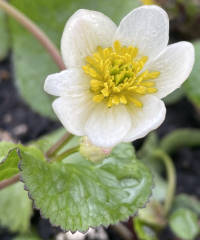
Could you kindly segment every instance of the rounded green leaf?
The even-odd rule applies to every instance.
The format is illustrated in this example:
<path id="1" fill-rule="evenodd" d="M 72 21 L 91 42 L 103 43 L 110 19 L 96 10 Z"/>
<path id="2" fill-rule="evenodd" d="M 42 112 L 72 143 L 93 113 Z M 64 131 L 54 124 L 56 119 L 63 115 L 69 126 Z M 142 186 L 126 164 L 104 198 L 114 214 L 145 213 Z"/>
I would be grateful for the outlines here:
<path id="1" fill-rule="evenodd" d="M 0 10 L 0 37 L 1 35 L 0 42 L 0 60 L 2 60 L 7 56 L 10 46 L 10 39 L 9 32 L 8 28 L 7 19 L 5 12 L 2 11 L 4 10 Z"/>
<path id="2" fill-rule="evenodd" d="M 10 231 L 23 233 L 28 231 L 30 226 L 30 220 L 32 213 L 32 203 L 28 197 L 27 193 L 24 189 L 24 188 L 23 184 L 19 182 L 4 189 L 0 191 L 0 225 L 4 227 L 7 227 Z"/>
<path id="3" fill-rule="evenodd" d="M 4 159 L 5 161 L 6 156 L 7 156 L 9 151 L 17 147 L 17 144 L 11 142 L 1 141 L 0 144 L 0 161 L 1 163 Z"/>
<path id="4" fill-rule="evenodd" d="M 37 237 L 38 236 L 34 237 L 36 236 L 26 235 L 22 235 L 15 237 L 14 240 L 41 240 L 41 238 Z"/>
<path id="5" fill-rule="evenodd" d="M 200 217 L 200 200 L 198 200 L 195 196 L 191 196 L 186 194 L 180 194 L 176 196 L 173 203 L 172 210 L 177 210 L 179 208 L 187 208 L 198 214 Z"/>
<path id="6" fill-rule="evenodd" d="M 0 181 L 2 181 L 9 178 L 14 176 L 15 175 L 19 172 L 18 165 L 20 159 L 18 154 L 18 150 L 20 147 L 24 147 L 20 144 L 14 144 L 16 143 L 2 141 L 1 143 L 0 141 Z"/>
<path id="7" fill-rule="evenodd" d="M 17 151 L 19 151 L 16 149 L 10 150 L 5 160 L 0 163 L 0 181 L 10 178 L 17 174 L 19 171 L 18 167 L 18 163 L 20 159 Z"/>
<path id="8" fill-rule="evenodd" d="M 37 147 L 33 146 L 24 146 L 20 144 L 16 144 L 11 142 L 1 142 L 0 145 L 0 181 L 10 178 L 19 173 L 18 164 L 20 160 L 19 153 L 21 151 L 22 151 L 26 152 L 34 156 L 34 157 L 43 159 L 45 158 L 43 154 Z"/>
<path id="9" fill-rule="evenodd" d="M 167 186 L 167 182 L 165 180 L 162 175 L 163 169 L 163 164 L 159 159 L 154 156 L 155 151 L 159 148 L 159 143 L 158 138 L 155 132 L 153 132 L 149 134 L 141 148 L 137 153 L 138 159 L 139 159 L 147 166 L 148 166 L 152 173 L 154 178 L 154 183 L 155 183 L 152 194 L 154 199 L 158 201 L 164 201 L 166 197 Z"/>
<path id="10" fill-rule="evenodd" d="M 198 41 L 194 43 L 195 51 L 195 64 L 193 68 L 193 70 L 188 79 L 184 84 L 184 90 L 188 98 L 198 107 L 200 107 L 200 87 L 199 89 L 200 81 L 200 41 Z"/>
<path id="11" fill-rule="evenodd" d="M 146 206 L 145 208 L 139 210 L 138 213 L 138 219 L 144 223 L 148 225 L 155 226 L 153 227 L 161 228 L 165 226 L 166 222 L 166 218 L 163 207 L 160 202 L 156 201 L 157 200 L 152 199 Z"/>
<path id="12" fill-rule="evenodd" d="M 136 231 L 138 239 L 143 240 L 158 240 L 156 233 L 153 228 L 143 222 L 138 218 L 134 218 L 134 223 L 133 221 L 135 231 Z"/>
<path id="13" fill-rule="evenodd" d="M 186 240 L 191 240 L 195 238 L 198 235 L 200 228 L 197 215 L 193 212 L 191 210 L 183 208 L 179 208 L 179 209 L 173 212 L 169 219 L 169 224 L 173 232 L 180 238 Z"/>
<path id="14" fill-rule="evenodd" d="M 32 232 L 30 232 L 26 234 L 22 234 L 15 237 L 14 240 L 42 240 L 38 235 L 37 233 L 30 231 Z"/>
<path id="15" fill-rule="evenodd" d="M 51 223 L 60 227 L 64 230 L 78 231 L 85 231 L 90 227 L 113 224 L 121 220 L 125 220 L 131 215 L 135 214 L 139 207 L 143 207 L 151 194 L 152 184 L 152 177 L 150 172 L 145 165 L 135 159 L 134 153 L 130 144 L 121 144 L 116 147 L 108 158 L 102 162 L 97 164 L 90 162 L 85 159 L 78 153 L 74 154 L 67 158 L 62 162 L 58 162 L 48 163 L 42 159 L 38 159 L 26 153 L 21 152 L 21 174 L 30 195 L 34 201 L 37 208 L 40 209 L 43 216 L 50 219 Z M 127 156 L 125 158 L 122 152 Z"/>

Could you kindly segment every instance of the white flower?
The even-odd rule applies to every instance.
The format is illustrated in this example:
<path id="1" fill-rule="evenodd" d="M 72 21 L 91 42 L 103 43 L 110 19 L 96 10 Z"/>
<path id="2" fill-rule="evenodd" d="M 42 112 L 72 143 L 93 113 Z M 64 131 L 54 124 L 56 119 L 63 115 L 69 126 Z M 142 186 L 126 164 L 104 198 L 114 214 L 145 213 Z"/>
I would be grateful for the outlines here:
<path id="1" fill-rule="evenodd" d="M 179 87 L 188 77 L 192 69 L 194 61 L 194 50 L 192 44 L 188 42 L 181 42 L 167 46 L 169 35 L 169 20 L 166 12 L 159 7 L 155 6 L 144 6 L 136 9 L 131 12 L 123 19 L 118 27 L 107 17 L 99 12 L 84 10 L 79 10 L 70 18 L 65 27 L 61 42 L 61 48 L 64 61 L 68 69 L 48 76 L 45 82 L 44 90 L 50 94 L 60 97 L 53 102 L 53 108 L 58 117 L 67 130 L 72 133 L 79 136 L 87 136 L 93 144 L 102 147 L 111 147 L 120 142 L 129 142 L 143 137 L 151 131 L 159 127 L 165 117 L 166 109 L 162 99 Z"/>

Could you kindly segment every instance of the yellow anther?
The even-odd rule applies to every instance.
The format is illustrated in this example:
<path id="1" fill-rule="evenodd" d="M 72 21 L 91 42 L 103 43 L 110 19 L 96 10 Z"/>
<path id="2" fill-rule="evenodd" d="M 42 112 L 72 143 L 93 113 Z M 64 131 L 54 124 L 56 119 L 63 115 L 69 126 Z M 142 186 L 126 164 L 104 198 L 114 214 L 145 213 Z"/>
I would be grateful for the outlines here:
<path id="1" fill-rule="evenodd" d="M 127 104 L 127 100 L 125 96 L 123 95 L 121 96 L 120 97 L 120 102 L 124 104 Z"/>
<path id="2" fill-rule="evenodd" d="M 153 82 L 147 81 L 149 82 L 142 82 L 141 85 L 147 87 L 151 87 L 155 86 L 155 83 Z"/>
<path id="3" fill-rule="evenodd" d="M 114 105 L 118 105 L 120 103 L 120 99 L 118 95 L 117 97 L 116 95 L 112 97 L 112 102 Z"/>
<path id="4" fill-rule="evenodd" d="M 93 98 L 93 101 L 96 102 L 101 102 L 104 98 L 105 97 L 101 94 L 97 95 L 96 94 Z"/>
<path id="5" fill-rule="evenodd" d="M 157 89 L 155 88 L 147 88 L 147 92 L 150 93 L 156 93 L 157 91 Z"/>
<path id="6" fill-rule="evenodd" d="M 146 94 L 151 94 L 157 91 L 155 83 L 153 79 L 157 78 L 161 73 L 155 71 L 153 72 L 146 70 L 142 73 L 141 72 L 148 59 L 149 58 L 145 56 L 140 58 L 137 57 L 138 51 L 137 47 L 129 46 L 121 46 L 121 44 L 118 40 L 114 42 L 113 47 L 106 48 L 98 47 L 96 52 L 91 56 L 86 57 L 85 60 L 87 64 L 83 67 L 84 72 L 91 78 L 90 83 L 90 91 L 94 94 L 93 101 L 98 103 L 104 101 L 108 107 L 112 107 L 113 105 L 124 104 L 133 104 L 137 107 L 142 107 L 142 102 L 138 98 Z"/>
<path id="7" fill-rule="evenodd" d="M 101 79 L 101 77 L 97 71 L 93 68 L 92 68 L 88 65 L 84 66 L 83 67 L 83 71 L 84 69 L 85 73 L 87 73 L 90 77 L 98 79 Z"/>
<path id="8" fill-rule="evenodd" d="M 103 82 L 95 79 L 92 79 L 90 82 L 91 90 L 97 92 L 95 91 L 99 91 L 103 85 Z"/>
<path id="9" fill-rule="evenodd" d="M 160 74 L 160 72 L 152 72 L 148 74 L 148 78 L 149 77 L 148 79 L 154 79 L 158 77 Z"/>
<path id="10" fill-rule="evenodd" d="M 137 107 L 141 108 L 143 106 L 142 102 L 135 98 L 129 98 L 132 103 Z"/>
<path id="11" fill-rule="evenodd" d="M 108 88 L 104 88 L 101 90 L 101 94 L 102 93 L 104 97 L 108 97 L 109 95 L 109 93 Z"/>
<path id="12" fill-rule="evenodd" d="M 145 5 L 151 5 L 156 4 L 155 0 L 141 0 L 141 2 Z"/>
<path id="13" fill-rule="evenodd" d="M 115 93 L 119 93 L 120 91 L 120 87 L 118 87 L 114 86 L 113 89 L 114 94 Z"/>
<path id="14" fill-rule="evenodd" d="M 146 71 L 144 72 L 137 77 L 137 84 L 140 84 L 145 78 L 146 80 L 146 78 L 148 75 L 148 71 Z"/>
<path id="15" fill-rule="evenodd" d="M 119 41 L 115 41 L 114 44 L 114 48 L 117 53 L 119 53 L 121 48 L 121 45 Z"/>
<path id="16" fill-rule="evenodd" d="M 147 88 L 143 86 L 140 86 L 136 87 L 135 91 L 138 95 L 139 94 L 143 95 L 147 93 L 146 89 Z"/>

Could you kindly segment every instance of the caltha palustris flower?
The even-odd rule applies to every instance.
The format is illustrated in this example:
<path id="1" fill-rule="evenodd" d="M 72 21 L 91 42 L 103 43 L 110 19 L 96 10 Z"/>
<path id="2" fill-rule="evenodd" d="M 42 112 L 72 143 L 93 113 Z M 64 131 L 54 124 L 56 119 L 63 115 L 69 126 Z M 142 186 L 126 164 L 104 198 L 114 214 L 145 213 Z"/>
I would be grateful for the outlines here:
<path id="1" fill-rule="evenodd" d="M 159 127 L 165 118 L 166 110 L 164 102 L 160 100 L 169 94 L 179 87 L 188 77 L 192 69 L 194 61 L 194 49 L 192 44 L 188 42 L 179 42 L 168 46 L 169 32 L 169 20 L 165 11 L 159 7 L 154 5 L 140 7 L 134 10 L 124 17 L 117 28 L 114 22 L 103 14 L 99 12 L 86 10 L 78 10 L 68 21 L 64 30 L 61 42 L 61 49 L 63 58 L 67 68 L 68 69 L 58 73 L 50 75 L 46 78 L 44 90 L 48 93 L 59 97 L 53 103 L 53 109 L 64 126 L 69 132 L 79 136 L 87 136 L 93 144 L 102 147 L 112 147 L 120 142 L 129 142 L 143 137 L 151 131 Z"/>

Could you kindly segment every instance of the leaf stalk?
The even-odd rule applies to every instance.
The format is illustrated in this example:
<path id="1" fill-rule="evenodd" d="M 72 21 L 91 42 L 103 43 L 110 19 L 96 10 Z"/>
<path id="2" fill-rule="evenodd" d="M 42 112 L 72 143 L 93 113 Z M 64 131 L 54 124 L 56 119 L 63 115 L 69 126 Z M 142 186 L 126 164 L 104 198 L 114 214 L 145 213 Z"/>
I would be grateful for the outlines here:
<path id="1" fill-rule="evenodd" d="M 68 142 L 72 139 L 73 135 L 67 132 L 53 145 L 52 145 L 46 153 L 47 154 L 45 154 L 47 158 L 51 158 L 55 156 Z"/>
<path id="2" fill-rule="evenodd" d="M 57 162 L 61 161 L 65 158 L 71 155 L 72 154 L 73 154 L 79 151 L 80 147 L 81 146 L 77 146 L 75 147 L 70 149 L 66 151 L 59 155 L 57 155 L 54 159 L 53 157 L 51 161 L 57 161 Z"/>
<path id="3" fill-rule="evenodd" d="M 176 186 L 176 173 L 174 165 L 172 160 L 164 151 L 160 150 L 156 150 L 154 154 L 154 156 L 162 160 L 166 168 L 167 175 L 168 181 L 167 195 L 166 198 L 164 205 L 164 210 L 166 217 L 170 210 L 174 199 Z"/>
<path id="4" fill-rule="evenodd" d="M 18 174 L 8 179 L 4 180 L 0 182 L 0 190 L 13 184 L 19 181 L 20 177 L 20 174 Z"/>
<path id="5" fill-rule="evenodd" d="M 61 70 L 67 69 L 66 68 L 64 64 L 59 52 L 55 45 L 53 43 L 41 29 L 32 21 L 21 12 L 17 9 L 5 1 L 4 0 L 0 0 L 0 8 L 6 12 L 7 14 L 11 16 L 23 26 L 31 33 L 35 36 L 35 37 L 48 52 L 51 56 L 54 61 Z"/>

